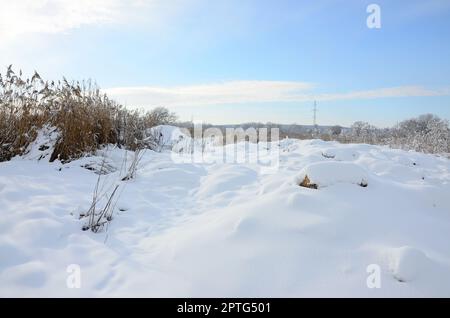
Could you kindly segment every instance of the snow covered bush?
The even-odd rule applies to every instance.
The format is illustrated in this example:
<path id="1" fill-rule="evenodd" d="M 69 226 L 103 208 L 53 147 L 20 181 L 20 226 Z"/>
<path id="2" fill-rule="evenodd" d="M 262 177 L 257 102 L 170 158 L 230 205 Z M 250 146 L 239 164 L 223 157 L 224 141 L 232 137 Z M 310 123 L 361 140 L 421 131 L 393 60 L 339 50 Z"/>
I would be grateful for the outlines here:
<path id="1" fill-rule="evenodd" d="M 411 149 L 427 153 L 446 153 L 450 152 L 449 144 L 450 142 L 450 130 L 448 121 L 431 114 L 427 114 L 412 119 L 406 120 L 398 124 L 393 130 L 393 135 L 392 144 L 402 148 Z"/>
<path id="2" fill-rule="evenodd" d="M 401 122 L 392 128 L 379 129 L 365 122 L 355 122 L 352 126 L 350 132 L 349 141 L 355 143 L 379 144 L 406 150 L 413 150 L 426 153 L 441 154 L 450 153 L 450 130 L 448 120 L 444 120 L 433 114 L 426 114 L 418 117 L 406 120 Z M 338 140 L 342 141 L 339 137 Z"/>
<path id="3" fill-rule="evenodd" d="M 302 169 L 295 179 L 296 184 L 304 187 L 316 189 L 340 183 L 346 183 L 355 184 L 364 187 L 368 186 L 369 177 L 365 169 L 357 164 L 349 162 L 323 161 L 325 162 L 317 162 L 308 165 Z"/>
<path id="4" fill-rule="evenodd" d="M 358 121 L 353 124 L 351 128 L 351 134 L 352 140 L 353 142 L 364 143 L 374 144 L 377 143 L 377 128 L 373 126 L 366 122 Z"/>
<path id="5" fill-rule="evenodd" d="M 4 77 L 0 76 L 0 161 L 8 160 L 17 155 L 22 155 L 30 143 L 34 141 L 40 129 L 46 125 L 58 129 L 59 137 L 54 146 L 50 161 L 58 160 L 67 161 L 80 157 L 84 154 L 97 150 L 101 145 L 112 144 L 134 150 L 146 145 L 142 141 L 146 138 L 145 133 L 146 129 L 158 125 L 175 122 L 176 116 L 163 107 L 157 108 L 150 112 L 134 111 L 126 109 L 101 93 L 96 84 L 90 81 L 76 82 L 69 82 L 65 79 L 57 82 L 44 81 L 36 72 L 31 79 L 22 78 L 22 71 L 17 75 L 10 65 Z"/>

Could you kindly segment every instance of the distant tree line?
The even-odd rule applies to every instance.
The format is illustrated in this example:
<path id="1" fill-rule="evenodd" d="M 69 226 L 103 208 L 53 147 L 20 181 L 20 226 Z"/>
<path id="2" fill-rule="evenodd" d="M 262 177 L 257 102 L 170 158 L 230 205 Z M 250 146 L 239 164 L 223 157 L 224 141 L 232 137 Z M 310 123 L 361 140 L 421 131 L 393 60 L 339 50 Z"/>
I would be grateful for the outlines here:
<path id="1" fill-rule="evenodd" d="M 442 119 L 435 115 L 431 114 L 427 114 L 403 121 L 391 128 L 380 129 L 371 125 L 366 122 L 355 122 L 352 126 L 349 135 L 344 137 L 349 138 L 351 142 L 362 143 L 387 145 L 396 148 L 408 150 L 413 150 L 426 153 L 450 153 L 450 129 L 448 120 Z"/>
<path id="2" fill-rule="evenodd" d="M 203 124 L 203 129 L 214 127 L 221 129 L 225 136 L 225 129 L 229 127 L 246 129 L 251 128 L 259 129 L 262 128 L 278 128 L 280 132 L 280 138 L 311 139 L 321 139 L 327 141 L 338 141 L 342 143 L 361 143 L 381 145 L 385 145 L 395 148 L 437 154 L 450 153 L 450 134 L 449 121 L 432 114 L 427 114 L 403 121 L 390 128 L 378 128 L 366 122 L 360 121 L 355 122 L 351 127 L 333 126 L 321 126 L 315 127 L 311 125 L 284 124 L 252 122 L 235 125 L 219 125 Z M 193 124 L 189 122 L 180 123 L 180 125 L 193 131 Z"/>

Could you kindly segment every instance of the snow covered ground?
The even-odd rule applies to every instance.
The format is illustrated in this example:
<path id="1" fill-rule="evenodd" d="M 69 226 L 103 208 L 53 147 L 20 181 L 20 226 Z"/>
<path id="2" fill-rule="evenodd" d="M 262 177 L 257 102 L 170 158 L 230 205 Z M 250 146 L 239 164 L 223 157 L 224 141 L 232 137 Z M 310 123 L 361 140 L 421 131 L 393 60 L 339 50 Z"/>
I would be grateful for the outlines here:
<path id="1" fill-rule="evenodd" d="M 144 153 L 135 179 L 122 182 L 124 158 L 131 162 L 134 154 L 112 147 L 99 152 L 98 156 L 84 158 L 65 164 L 48 162 L 48 149 L 37 150 L 38 144 L 33 145 L 30 154 L 0 164 L 0 296 L 76 297 L 80 296 L 225 297 L 419 297 L 450 296 L 450 159 L 368 145 L 347 145 L 317 140 L 303 141 L 286 139 L 279 143 L 279 168 L 267 174 L 255 163 L 180 162 L 169 151 Z M 79 215 L 88 212 L 98 175 L 94 172 L 103 166 L 109 173 L 101 177 L 101 190 L 106 194 L 118 183 L 120 195 L 111 223 L 100 233 L 81 231 L 87 220 Z M 68 288 L 67 281 L 71 263 L 80 267 L 81 288 Z M 380 268 L 380 288 L 369 288 L 366 281 Z M 210 159 L 222 153 L 211 146 L 206 154 Z M 298 186 L 307 177 L 318 189 Z M 238 144 L 240 152 L 246 144 Z M 251 153 L 255 147 L 247 147 Z"/>

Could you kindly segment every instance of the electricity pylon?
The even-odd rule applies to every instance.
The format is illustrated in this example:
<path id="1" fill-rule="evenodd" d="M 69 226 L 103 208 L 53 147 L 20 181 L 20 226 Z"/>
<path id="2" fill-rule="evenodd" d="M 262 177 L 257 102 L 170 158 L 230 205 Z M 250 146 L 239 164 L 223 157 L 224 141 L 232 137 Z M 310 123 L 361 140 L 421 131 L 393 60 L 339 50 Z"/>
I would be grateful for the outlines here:
<path id="1" fill-rule="evenodd" d="M 317 103 L 318 102 L 314 101 L 313 115 L 314 129 L 314 135 L 318 135 L 318 131 L 317 118 L 317 111 L 318 111 L 317 107 Z"/>

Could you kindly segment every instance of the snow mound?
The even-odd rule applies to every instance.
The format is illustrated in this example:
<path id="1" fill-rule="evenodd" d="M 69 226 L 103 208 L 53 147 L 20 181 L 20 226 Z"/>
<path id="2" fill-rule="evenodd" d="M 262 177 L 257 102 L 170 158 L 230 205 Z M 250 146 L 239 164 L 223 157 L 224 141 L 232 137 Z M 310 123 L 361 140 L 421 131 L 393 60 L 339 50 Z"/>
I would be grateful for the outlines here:
<path id="1" fill-rule="evenodd" d="M 328 159 L 333 159 L 337 161 L 352 161 L 358 158 L 359 154 L 355 151 L 352 151 L 348 149 L 331 148 L 327 148 L 322 151 L 322 156 Z"/>
<path id="2" fill-rule="evenodd" d="M 364 186 L 368 186 L 369 176 L 366 170 L 357 164 L 348 162 L 318 162 L 307 165 L 306 167 L 302 169 L 295 179 L 296 184 L 301 184 L 308 180 L 308 184 L 317 186 L 318 187 L 324 187 L 333 185 L 339 183 L 347 183 L 356 184 Z"/>
<path id="3" fill-rule="evenodd" d="M 426 271 L 429 266 L 431 261 L 428 258 L 421 250 L 407 246 L 397 248 L 390 250 L 390 255 L 389 266 L 394 278 L 401 282 L 409 282 L 417 279 L 420 275 Z"/>
<path id="4" fill-rule="evenodd" d="M 182 140 L 189 138 L 187 134 L 183 133 L 181 129 L 177 127 L 169 125 L 161 125 L 150 128 L 148 131 L 148 134 L 155 137 L 158 141 L 159 145 L 166 147 L 170 147 L 176 144 Z"/>
<path id="5" fill-rule="evenodd" d="M 222 194 L 229 191 L 234 191 L 238 190 L 244 186 L 252 183 L 256 181 L 258 176 L 255 170 L 237 165 L 225 165 L 215 169 L 202 179 L 201 185 L 198 191 L 198 196 L 202 198 L 210 197 L 218 194 Z"/>
<path id="6" fill-rule="evenodd" d="M 35 160 L 40 160 L 45 158 L 49 158 L 53 152 L 56 143 L 60 135 L 59 130 L 55 127 L 46 125 L 41 129 L 39 130 L 36 139 L 28 146 L 23 158 Z"/>

